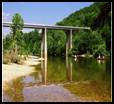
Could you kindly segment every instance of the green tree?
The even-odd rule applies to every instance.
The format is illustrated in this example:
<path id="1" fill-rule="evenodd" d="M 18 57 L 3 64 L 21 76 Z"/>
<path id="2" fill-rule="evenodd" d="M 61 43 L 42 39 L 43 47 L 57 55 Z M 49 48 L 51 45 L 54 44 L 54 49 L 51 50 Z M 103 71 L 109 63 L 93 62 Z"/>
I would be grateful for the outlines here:
<path id="1" fill-rule="evenodd" d="M 40 54 L 40 48 L 41 42 L 41 38 L 40 34 L 39 34 L 37 29 L 34 30 L 30 32 L 26 33 L 23 34 L 23 42 L 24 46 L 23 47 L 23 51 L 25 54 L 29 54 L 36 55 Z"/>
<path id="2" fill-rule="evenodd" d="M 24 22 L 20 14 L 16 13 L 17 14 L 14 14 L 12 21 L 11 29 L 12 33 L 13 43 L 13 48 L 16 55 L 17 53 L 17 48 L 18 44 L 17 46 L 18 42 L 18 39 L 19 41 L 22 34 L 22 31 L 24 23 Z"/>

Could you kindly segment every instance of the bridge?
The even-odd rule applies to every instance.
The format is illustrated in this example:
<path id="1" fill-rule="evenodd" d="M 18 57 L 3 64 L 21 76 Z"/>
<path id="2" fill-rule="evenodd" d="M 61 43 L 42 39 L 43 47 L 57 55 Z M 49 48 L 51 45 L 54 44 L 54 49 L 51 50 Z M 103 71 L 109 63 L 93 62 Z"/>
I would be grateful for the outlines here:
<path id="1" fill-rule="evenodd" d="M 81 29 L 86 30 L 90 30 L 90 27 L 81 27 L 67 26 L 62 26 L 54 25 L 50 25 L 36 24 L 24 23 L 24 24 L 23 28 L 38 29 L 42 29 L 42 34 L 41 32 L 42 36 L 41 34 L 42 37 L 41 42 L 41 58 L 43 58 L 47 60 L 47 30 L 51 30 L 49 29 L 56 30 L 64 30 L 66 34 L 67 38 L 66 39 L 66 56 L 68 56 L 68 50 L 72 48 L 72 35 L 73 31 Z M 13 24 L 10 22 L 5 22 L 1 25 L 4 27 L 9 27 Z"/>

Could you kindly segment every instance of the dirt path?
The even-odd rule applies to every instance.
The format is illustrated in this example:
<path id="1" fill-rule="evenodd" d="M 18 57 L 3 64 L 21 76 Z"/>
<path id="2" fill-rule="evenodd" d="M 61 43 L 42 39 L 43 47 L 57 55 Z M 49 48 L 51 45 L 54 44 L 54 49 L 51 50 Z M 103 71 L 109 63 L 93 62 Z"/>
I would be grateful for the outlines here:
<path id="1" fill-rule="evenodd" d="M 81 100 L 77 97 L 76 97 L 72 94 L 66 89 L 61 86 L 51 85 L 47 85 L 49 86 L 42 86 L 36 87 L 38 86 L 34 87 L 27 87 L 25 88 L 23 94 L 24 92 L 24 102 L 28 101 L 31 102 L 78 102 Z"/>

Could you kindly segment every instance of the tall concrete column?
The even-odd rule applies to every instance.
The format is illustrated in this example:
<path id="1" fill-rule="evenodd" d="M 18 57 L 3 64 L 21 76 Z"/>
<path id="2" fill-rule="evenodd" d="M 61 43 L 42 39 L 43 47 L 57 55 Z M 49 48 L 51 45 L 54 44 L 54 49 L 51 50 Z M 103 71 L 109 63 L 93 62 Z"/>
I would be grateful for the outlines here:
<path id="1" fill-rule="evenodd" d="M 41 47 L 41 58 L 44 58 L 44 60 L 41 60 L 41 64 L 42 74 L 42 80 L 43 84 L 46 84 L 47 72 L 47 28 L 43 29 L 42 30 L 42 34 Z"/>
<path id="2" fill-rule="evenodd" d="M 72 29 L 70 29 L 70 33 L 69 40 L 69 48 L 72 49 Z"/>
<path id="3" fill-rule="evenodd" d="M 69 49 L 72 49 L 72 29 L 68 31 L 66 31 L 66 58 L 68 55 Z"/>
<path id="4" fill-rule="evenodd" d="M 45 81 L 44 79 L 44 84 L 46 84 L 47 72 L 47 28 L 45 28 L 44 33 L 44 72 L 45 72 L 44 77 Z"/>
<path id="5" fill-rule="evenodd" d="M 66 31 L 66 59 L 68 57 L 68 53 L 69 45 L 69 38 L 68 40 L 69 36 L 68 31 Z"/>
<path id="6" fill-rule="evenodd" d="M 68 52 L 69 44 L 68 39 L 68 35 L 66 33 L 66 57 L 68 57 Z"/>
<path id="7" fill-rule="evenodd" d="M 41 58 L 43 58 L 47 60 L 47 28 L 43 29 L 42 28 L 42 32 L 41 37 L 42 37 L 41 42 Z"/>
<path id="8" fill-rule="evenodd" d="M 47 28 L 45 28 L 44 31 L 44 59 L 47 60 Z"/>
<path id="9" fill-rule="evenodd" d="M 42 29 L 41 38 L 41 58 L 45 57 L 44 56 L 44 29 Z"/>

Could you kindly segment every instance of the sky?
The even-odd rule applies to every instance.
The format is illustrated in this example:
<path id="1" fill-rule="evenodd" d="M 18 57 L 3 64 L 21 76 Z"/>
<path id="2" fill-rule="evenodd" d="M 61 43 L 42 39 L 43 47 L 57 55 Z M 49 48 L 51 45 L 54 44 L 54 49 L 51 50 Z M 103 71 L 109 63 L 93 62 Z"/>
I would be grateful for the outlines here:
<path id="1" fill-rule="evenodd" d="M 71 14 L 72 13 L 81 9 L 82 8 L 89 6 L 94 3 L 92 2 L 3 2 L 2 5 L 3 10 L 2 13 L 2 21 L 5 22 L 11 22 L 12 17 L 15 13 L 19 13 L 22 17 L 25 23 L 43 24 L 53 25 L 60 21 Z M 7 28 L 3 28 L 3 34 L 5 34 L 9 32 L 9 29 Z M 25 32 L 27 32 L 30 30 L 25 29 Z"/>

